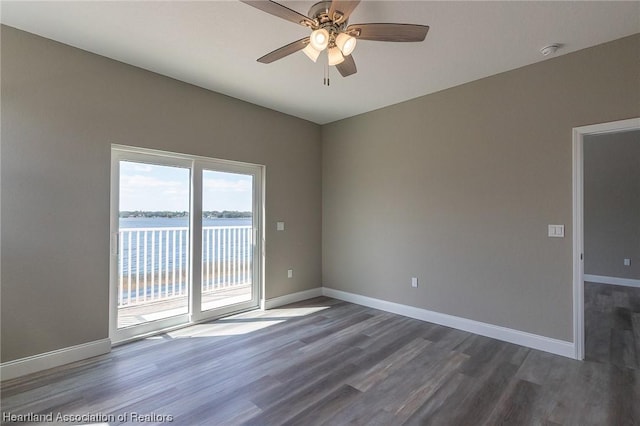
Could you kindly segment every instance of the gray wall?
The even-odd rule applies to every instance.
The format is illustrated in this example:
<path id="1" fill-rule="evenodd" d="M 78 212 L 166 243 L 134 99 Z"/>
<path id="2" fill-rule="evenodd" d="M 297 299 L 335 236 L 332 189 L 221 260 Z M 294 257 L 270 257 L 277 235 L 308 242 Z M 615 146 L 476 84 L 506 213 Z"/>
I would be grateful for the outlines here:
<path id="1" fill-rule="evenodd" d="M 640 116 L 639 58 L 640 35 L 553 59 L 322 127 L 3 26 L 2 33 L 1 283 L 2 362 L 104 338 L 108 335 L 109 188 L 110 143 L 116 143 L 267 165 L 266 222 L 266 296 L 270 298 L 323 285 L 342 290 L 571 341 L 571 127 Z M 552 239 L 546 237 L 548 223 L 565 223 L 567 239 Z M 286 221 L 286 232 L 274 232 L 277 220 Z M 420 277 L 420 288 L 410 289 L 410 276 Z M 286 268 L 295 268 L 294 279 L 286 279 Z"/>
<path id="2" fill-rule="evenodd" d="M 2 87 L 1 229 L 2 276 L 1 329 L 3 362 L 108 337 L 110 145 L 115 143 L 266 165 L 266 297 L 270 298 L 321 286 L 321 143 L 318 125 L 230 98 L 4 26 L 1 33 Z M 275 221 L 285 220 L 287 231 L 275 233 Z M 293 279 L 285 278 L 288 267 L 295 270 Z"/>
<path id="3" fill-rule="evenodd" d="M 323 286 L 568 341 L 572 341 L 572 127 L 640 116 L 640 34 L 545 61 L 338 122 L 323 126 Z M 565 224 L 566 238 L 547 238 L 547 224 Z M 410 288 L 411 276 L 419 277 L 419 288 Z"/>
<path id="4" fill-rule="evenodd" d="M 623 278 L 640 279 L 640 130 L 611 134 L 586 136 L 584 140 L 584 236 L 585 258 L 584 268 L 586 274 Z M 631 266 L 624 266 L 623 259 L 631 258 Z"/>

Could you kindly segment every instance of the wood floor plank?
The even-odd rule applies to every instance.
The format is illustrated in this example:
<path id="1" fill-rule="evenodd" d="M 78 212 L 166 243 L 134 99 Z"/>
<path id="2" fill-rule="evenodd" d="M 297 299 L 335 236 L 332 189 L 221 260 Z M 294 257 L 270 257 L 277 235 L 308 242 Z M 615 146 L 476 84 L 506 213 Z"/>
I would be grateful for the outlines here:
<path id="1" fill-rule="evenodd" d="M 349 383 L 355 388 L 364 392 L 390 375 L 413 359 L 427 347 L 431 342 L 422 338 L 418 338 L 413 340 L 389 356 L 378 363 L 365 370 L 361 370 L 357 375 L 349 379 Z"/>
<path id="2" fill-rule="evenodd" d="M 340 364 L 323 375 L 320 379 L 301 386 L 292 386 L 288 393 L 270 401 L 265 404 L 265 400 L 261 401 L 266 407 L 262 412 L 258 418 L 251 419 L 248 423 L 260 423 L 266 425 L 277 425 L 288 421 L 301 413 L 317 401 L 328 397 L 343 385 L 343 378 L 347 377 L 357 371 L 357 366 L 350 363 Z"/>
<path id="3" fill-rule="evenodd" d="M 502 364 L 496 366 L 487 372 L 482 376 L 474 379 L 471 386 L 465 390 L 465 394 L 463 398 L 453 404 L 449 401 L 442 407 L 438 411 L 434 417 L 434 424 L 485 424 L 495 407 L 496 402 L 498 401 L 503 390 L 508 387 L 509 382 L 513 377 L 517 368 L 511 364 Z"/>
<path id="4" fill-rule="evenodd" d="M 610 329 L 597 335 L 592 348 L 597 351 L 603 338 L 609 347 L 606 358 L 581 362 L 457 330 L 324 297 L 304 301 L 269 311 L 255 311 L 117 347 L 110 354 L 2 383 L 0 397 L 3 412 L 14 414 L 58 412 L 68 414 L 102 413 L 116 416 L 127 412 L 172 417 L 175 425 L 370 425 L 430 424 L 437 425 L 640 425 L 640 371 L 637 367 L 637 351 L 627 346 L 637 341 L 635 309 L 640 308 L 640 297 L 634 293 L 617 294 L 610 288 L 599 286 L 584 295 L 590 306 L 599 309 L 591 318 L 604 318 Z M 141 424 L 130 419 L 109 424 Z M 159 420 L 144 424 L 163 424 Z"/>
<path id="5" fill-rule="evenodd" d="M 300 350 L 304 352 L 313 352 L 323 347 L 339 344 L 344 340 L 349 340 L 353 341 L 353 335 L 358 335 L 361 342 L 357 344 L 366 344 L 366 341 L 370 340 L 369 334 L 370 330 L 378 327 L 381 322 L 388 318 L 388 316 L 379 314 L 374 314 L 362 321 L 354 322 L 350 325 L 336 331 L 334 333 L 328 334 L 319 338 L 314 341 L 309 341 L 307 338 L 302 340 L 307 344 Z"/>
<path id="6" fill-rule="evenodd" d="M 609 381 L 608 386 L 609 391 L 607 396 L 609 405 L 611 409 L 607 411 L 608 415 L 607 422 L 612 424 L 627 425 L 635 425 L 640 417 L 640 369 L 632 369 L 622 368 L 612 365 L 606 373 Z"/>
<path id="7" fill-rule="evenodd" d="M 535 417 L 535 408 L 541 395 L 541 386 L 524 380 L 516 380 L 513 386 L 505 393 L 503 398 L 499 400 L 493 412 L 487 421 L 488 424 L 499 425 L 523 425 L 532 424 Z"/>
<path id="8" fill-rule="evenodd" d="M 634 369 L 640 369 L 640 332 L 634 326 L 633 320 L 636 315 L 640 315 L 640 288 L 586 282 L 584 286 L 585 302 L 585 359 L 602 363 L 611 363 L 616 365 Z"/>
<path id="9" fill-rule="evenodd" d="M 398 422 L 403 422 L 410 417 L 428 400 L 432 397 L 439 388 L 453 376 L 459 373 L 460 367 L 468 358 L 467 354 L 457 353 L 445 358 L 446 362 L 433 363 L 430 367 L 421 369 L 421 373 L 417 375 L 419 379 L 418 383 L 412 383 L 405 396 L 397 403 L 384 405 L 385 410 L 394 414 Z"/>
<path id="10" fill-rule="evenodd" d="M 637 312 L 632 315 L 632 328 L 633 338 L 636 356 L 636 364 L 640 370 L 640 305 Z"/>
<path id="11" fill-rule="evenodd" d="M 428 424 L 444 424 L 442 421 L 439 423 L 436 416 L 440 410 L 446 410 L 444 405 L 452 401 L 460 401 L 464 396 L 464 390 L 471 386 L 473 379 L 460 373 L 456 373 L 448 378 L 439 388 L 435 389 L 435 392 L 408 418 L 402 424 L 409 426 Z"/>
<path id="12" fill-rule="evenodd" d="M 634 338 L 632 330 L 614 329 L 611 331 L 610 344 L 610 363 L 618 366 L 637 369 L 638 367 L 636 357 Z"/>
<path id="13" fill-rule="evenodd" d="M 284 423 L 282 425 L 294 426 L 302 424 L 306 426 L 321 425 L 325 419 L 336 411 L 348 405 L 354 400 L 361 395 L 360 391 L 348 385 L 343 385 L 323 398 L 314 403 Z"/>

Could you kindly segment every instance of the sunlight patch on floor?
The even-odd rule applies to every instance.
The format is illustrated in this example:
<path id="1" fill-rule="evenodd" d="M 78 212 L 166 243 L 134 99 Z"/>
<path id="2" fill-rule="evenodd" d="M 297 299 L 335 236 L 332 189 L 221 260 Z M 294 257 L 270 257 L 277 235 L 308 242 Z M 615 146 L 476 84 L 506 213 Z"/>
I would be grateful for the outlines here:
<path id="1" fill-rule="evenodd" d="M 318 306 L 316 307 L 292 308 L 276 308 L 265 311 L 266 317 L 275 317 L 284 318 L 305 316 L 311 314 L 330 308 L 327 306 Z"/>
<path id="2" fill-rule="evenodd" d="M 224 318 L 205 324 L 199 324 L 171 332 L 167 333 L 168 337 L 177 339 L 184 338 L 217 337 L 241 335 L 264 329 L 273 325 L 281 323 L 293 318 L 309 315 L 330 308 L 327 306 L 321 306 L 319 307 L 289 308 L 282 308 L 263 311 L 258 310 L 240 314 Z"/>

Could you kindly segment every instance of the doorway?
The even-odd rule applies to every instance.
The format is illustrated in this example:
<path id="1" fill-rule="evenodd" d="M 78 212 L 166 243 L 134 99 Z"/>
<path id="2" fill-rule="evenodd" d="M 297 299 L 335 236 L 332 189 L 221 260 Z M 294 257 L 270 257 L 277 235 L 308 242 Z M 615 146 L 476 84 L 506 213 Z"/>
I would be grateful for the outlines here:
<path id="1" fill-rule="evenodd" d="M 261 290 L 262 192 L 263 166 L 121 146 L 112 146 L 111 214 L 110 337 L 116 343 L 173 328 L 207 320 L 259 307 Z"/>
<path id="2" fill-rule="evenodd" d="M 584 209 L 584 141 L 585 137 L 631 131 L 640 129 L 640 118 L 631 119 L 574 128 L 573 133 L 573 255 L 573 305 L 575 358 L 581 360 L 585 358 L 585 289 L 584 284 L 585 280 L 584 259 L 585 250 Z"/>

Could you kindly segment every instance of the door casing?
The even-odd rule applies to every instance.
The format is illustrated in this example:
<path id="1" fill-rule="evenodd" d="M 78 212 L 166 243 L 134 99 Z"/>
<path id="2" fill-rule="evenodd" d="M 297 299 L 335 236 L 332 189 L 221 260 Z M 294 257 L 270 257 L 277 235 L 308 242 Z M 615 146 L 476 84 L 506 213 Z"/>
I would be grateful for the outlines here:
<path id="1" fill-rule="evenodd" d="M 574 359 L 583 360 L 585 355 L 584 316 L 584 194 L 584 136 L 591 135 L 613 133 L 640 129 L 640 118 L 633 118 L 624 120 L 578 127 L 573 129 L 573 237 L 573 322 Z"/>

